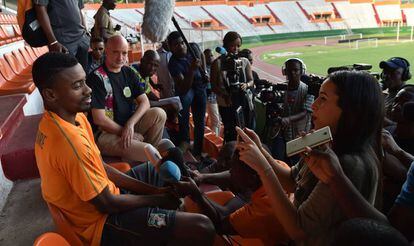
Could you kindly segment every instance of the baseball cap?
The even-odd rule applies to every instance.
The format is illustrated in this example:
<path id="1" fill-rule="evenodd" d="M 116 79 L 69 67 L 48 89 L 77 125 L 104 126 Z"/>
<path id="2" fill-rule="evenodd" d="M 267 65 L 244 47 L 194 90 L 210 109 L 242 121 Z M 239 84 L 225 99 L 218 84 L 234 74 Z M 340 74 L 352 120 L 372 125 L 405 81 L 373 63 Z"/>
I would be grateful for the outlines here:
<path id="1" fill-rule="evenodd" d="M 381 69 L 390 68 L 392 69 L 403 68 L 404 70 L 407 69 L 408 65 L 407 62 L 402 59 L 398 57 L 395 57 L 391 58 L 386 61 L 381 61 L 379 65 L 379 66 Z"/>

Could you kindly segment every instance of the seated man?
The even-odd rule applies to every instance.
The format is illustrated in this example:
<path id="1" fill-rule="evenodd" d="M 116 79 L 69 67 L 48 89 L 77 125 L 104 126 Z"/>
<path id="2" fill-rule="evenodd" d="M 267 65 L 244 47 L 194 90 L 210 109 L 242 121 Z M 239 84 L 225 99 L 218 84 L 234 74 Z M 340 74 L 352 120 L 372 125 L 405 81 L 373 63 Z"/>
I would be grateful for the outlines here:
<path id="1" fill-rule="evenodd" d="M 268 197 L 265 192 L 260 179 L 257 173 L 243 162 L 239 160 L 239 156 L 237 151 L 230 162 L 231 170 L 220 174 L 223 180 L 227 173 L 227 180 L 231 183 L 232 191 L 245 193 L 249 192 L 253 192 L 251 196 L 251 201 L 240 208 L 234 207 L 235 203 L 229 203 L 225 206 L 221 206 L 211 201 L 201 193 L 194 181 L 190 179 L 188 182 L 180 182 L 175 185 L 177 191 L 183 194 L 187 194 L 199 205 L 202 210 L 214 223 L 216 230 L 219 234 L 235 235 L 239 235 L 244 238 L 257 238 L 261 240 L 264 245 L 276 245 L 289 239 L 283 228 L 276 218 Z"/>
<path id="2" fill-rule="evenodd" d="M 132 64 L 131 68 L 132 68 L 140 80 L 139 85 L 145 93 L 150 100 L 155 101 L 159 100 L 160 98 L 152 92 L 151 87 L 155 89 L 160 88 L 154 82 L 151 78 L 156 72 L 158 68 L 160 61 L 160 57 L 156 51 L 152 50 L 147 50 L 144 54 L 140 61 L 140 64 Z"/>
<path id="3" fill-rule="evenodd" d="M 159 108 L 150 108 L 149 100 L 139 85 L 140 81 L 131 68 L 125 65 L 127 58 L 128 44 L 124 37 L 120 36 L 113 36 L 107 40 L 105 50 L 106 56 L 104 64 L 88 76 L 87 83 L 92 89 L 91 116 L 91 120 L 95 127 L 95 137 L 98 145 L 102 153 L 109 156 L 118 156 L 128 160 L 139 161 L 146 161 L 144 149 L 147 144 L 151 144 L 156 147 L 161 139 L 166 119 L 165 112 Z"/>
<path id="4" fill-rule="evenodd" d="M 103 162 L 98 148 L 95 143 L 91 127 L 83 113 L 88 111 L 91 106 L 91 89 L 85 84 L 85 72 L 74 56 L 61 53 L 46 53 L 35 61 L 33 68 L 33 79 L 42 96 L 45 108 L 45 112 L 39 126 L 35 146 L 35 155 L 42 182 L 42 193 L 45 200 L 59 209 L 71 224 L 72 228 L 84 245 L 148 245 L 149 241 L 152 245 L 164 245 L 168 243 L 186 245 L 192 244 L 201 245 L 211 245 L 214 238 L 214 230 L 211 221 L 205 216 L 174 211 L 165 209 L 174 209 L 178 206 L 177 198 L 171 195 L 168 188 L 158 188 L 153 185 L 144 183 L 136 179 L 141 168 L 148 165 L 143 165 L 136 167 L 127 175 L 112 168 Z M 149 175 L 154 174 L 153 167 Z"/>
<path id="5" fill-rule="evenodd" d="M 87 74 L 89 74 L 97 68 L 103 64 L 104 56 L 104 42 L 102 38 L 92 38 L 90 42 L 90 46 L 91 50 L 88 54 L 88 59 Z"/>

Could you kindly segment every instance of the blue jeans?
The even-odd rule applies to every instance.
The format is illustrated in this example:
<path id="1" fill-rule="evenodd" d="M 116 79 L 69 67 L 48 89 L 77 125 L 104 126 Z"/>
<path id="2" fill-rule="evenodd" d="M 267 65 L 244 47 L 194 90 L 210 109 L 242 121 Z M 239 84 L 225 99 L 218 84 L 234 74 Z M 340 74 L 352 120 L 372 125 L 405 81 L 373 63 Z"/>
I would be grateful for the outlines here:
<path id="1" fill-rule="evenodd" d="M 202 151 L 204 134 L 205 120 L 206 106 L 207 98 L 206 89 L 196 88 L 197 89 L 192 88 L 184 95 L 180 95 L 180 99 L 182 104 L 183 109 L 180 111 L 178 119 L 179 121 L 179 133 L 180 143 L 185 142 L 189 143 L 190 139 L 189 134 L 189 117 L 190 107 L 193 115 L 194 125 L 194 142 L 193 155 L 200 155 Z"/>

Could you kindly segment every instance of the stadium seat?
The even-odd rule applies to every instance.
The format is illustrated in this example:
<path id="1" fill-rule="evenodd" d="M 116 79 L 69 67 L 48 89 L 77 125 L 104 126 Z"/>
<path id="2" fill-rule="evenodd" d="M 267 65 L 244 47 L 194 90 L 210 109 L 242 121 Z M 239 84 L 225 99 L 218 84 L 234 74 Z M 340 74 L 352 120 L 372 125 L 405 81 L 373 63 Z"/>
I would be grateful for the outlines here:
<path id="1" fill-rule="evenodd" d="M 117 162 L 115 163 L 106 163 L 109 165 L 113 167 L 119 171 L 124 173 L 128 172 L 131 168 L 131 167 L 128 163 L 122 162 Z"/>
<path id="2" fill-rule="evenodd" d="M 38 58 L 37 57 L 35 53 L 34 52 L 33 48 L 29 46 L 25 46 L 25 48 L 27 52 L 34 61 Z"/>
<path id="3" fill-rule="evenodd" d="M 36 59 L 33 59 L 26 49 L 25 47 L 21 47 L 20 49 L 19 47 L 19 51 L 20 53 L 23 57 L 26 62 L 27 63 L 31 65 L 32 65 L 35 60 Z"/>
<path id="4" fill-rule="evenodd" d="M 22 82 L 26 83 L 29 82 L 33 82 L 32 78 L 27 76 L 21 76 L 16 74 L 11 67 L 7 61 L 2 57 L 0 57 L 0 72 L 4 77 L 7 81 L 16 82 Z"/>
<path id="5" fill-rule="evenodd" d="M 45 233 L 36 238 L 35 243 L 34 241 L 33 246 L 70 246 L 70 244 L 60 235 L 56 233 L 50 232 L 46 232 L 48 233 Z"/>
<path id="6" fill-rule="evenodd" d="M 206 196 L 213 201 L 218 204 L 223 206 L 233 198 L 235 197 L 233 193 L 229 191 L 211 191 L 213 192 L 209 192 L 205 193 Z M 186 212 L 196 213 L 200 213 L 202 211 L 201 210 L 198 205 L 187 196 L 184 200 L 184 207 Z"/>
<path id="7" fill-rule="evenodd" d="M 17 25 L 13 25 L 13 28 L 15 32 L 18 36 L 22 36 L 22 34 L 19 26 Z"/>
<path id="8" fill-rule="evenodd" d="M 19 63 L 19 65 L 23 67 L 23 70 L 27 70 L 31 75 L 32 62 L 28 61 L 22 54 L 19 50 L 13 50 L 12 53 L 13 55 Z"/>
<path id="9" fill-rule="evenodd" d="M 209 154 L 209 156 L 214 157 L 212 158 L 217 158 L 220 150 L 223 144 L 223 139 L 212 132 L 208 133 L 207 132 L 204 136 L 203 147 L 203 151 Z"/>
<path id="10" fill-rule="evenodd" d="M 18 77 L 29 80 L 32 80 L 31 68 L 29 69 L 27 69 L 27 65 L 22 59 L 18 59 L 13 53 L 8 53 L 4 54 L 4 57 L 7 61 L 12 69 L 12 70 Z"/>
<path id="11" fill-rule="evenodd" d="M 0 96 L 5 95 L 15 94 L 22 93 L 29 93 L 29 94 L 34 91 L 36 87 L 35 87 L 34 83 L 30 82 L 25 83 L 23 82 L 13 82 L 7 81 L 0 73 Z"/>
<path id="12" fill-rule="evenodd" d="M 50 212 L 52 216 L 54 222 L 57 229 L 57 232 L 62 236 L 69 242 L 71 246 L 80 246 L 84 245 L 78 236 L 74 231 L 71 224 L 65 217 L 58 207 L 50 203 L 47 203 Z"/>

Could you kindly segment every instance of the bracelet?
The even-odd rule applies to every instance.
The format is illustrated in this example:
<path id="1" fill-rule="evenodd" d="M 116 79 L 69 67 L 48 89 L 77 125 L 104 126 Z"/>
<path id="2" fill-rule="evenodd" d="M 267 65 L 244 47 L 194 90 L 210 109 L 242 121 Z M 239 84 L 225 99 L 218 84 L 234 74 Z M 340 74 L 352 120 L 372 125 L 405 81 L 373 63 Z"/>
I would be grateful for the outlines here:
<path id="1" fill-rule="evenodd" d="M 49 46 L 52 46 L 58 43 L 58 41 L 56 40 L 51 43 L 47 45 Z"/>

